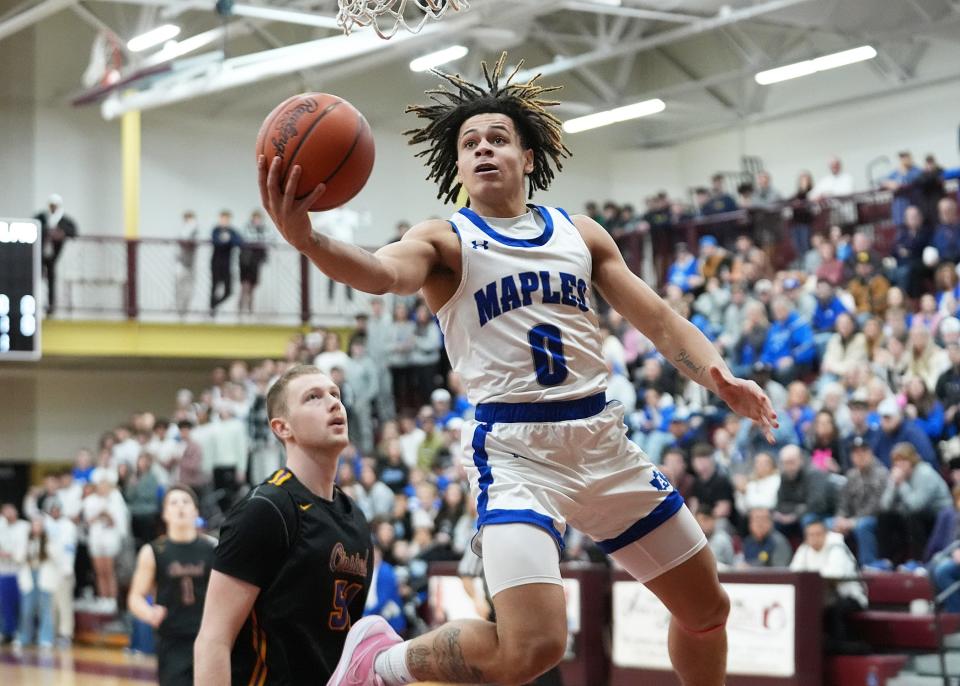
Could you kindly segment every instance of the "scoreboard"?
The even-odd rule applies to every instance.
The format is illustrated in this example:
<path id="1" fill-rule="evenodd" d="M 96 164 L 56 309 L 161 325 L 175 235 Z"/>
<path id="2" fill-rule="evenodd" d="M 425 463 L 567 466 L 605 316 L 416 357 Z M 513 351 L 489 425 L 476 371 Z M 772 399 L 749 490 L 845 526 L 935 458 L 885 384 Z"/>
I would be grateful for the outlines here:
<path id="1" fill-rule="evenodd" d="M 40 287 L 42 242 L 39 222 L 32 219 L 0 218 L 0 363 L 6 360 L 38 360 L 41 354 L 40 340 L 41 336 Z"/>

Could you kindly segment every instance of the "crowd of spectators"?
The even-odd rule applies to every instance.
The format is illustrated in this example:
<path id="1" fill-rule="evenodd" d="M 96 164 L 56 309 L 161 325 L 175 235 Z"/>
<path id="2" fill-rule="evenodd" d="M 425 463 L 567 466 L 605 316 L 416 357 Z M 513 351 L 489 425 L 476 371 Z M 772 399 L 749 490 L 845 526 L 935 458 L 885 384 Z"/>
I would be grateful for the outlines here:
<path id="1" fill-rule="evenodd" d="M 793 262 L 779 269 L 757 235 L 747 232 L 726 239 L 705 233 L 695 247 L 679 243 L 660 289 L 668 305 L 690 320 L 713 342 L 735 373 L 760 383 L 772 400 L 780 421 L 771 446 L 755 425 L 730 413 L 717 398 L 679 374 L 632 324 L 599 302 L 603 351 L 609 371 L 608 397 L 624 404 L 629 434 L 685 497 L 724 567 L 793 567 L 847 580 L 859 567 L 927 569 L 942 586 L 960 578 L 960 539 L 957 514 L 960 480 L 960 229 L 955 195 L 945 191 L 892 209 L 899 233 L 893 255 L 879 254 L 870 231 L 841 223 L 819 233 L 805 223 L 803 198 L 848 193 L 840 162 L 833 160 L 829 182 L 803 175 L 793 201 L 789 240 L 798 248 Z M 72 467 L 48 476 L 26 496 L 21 520 L 14 504 L 5 504 L 0 525 L 0 603 L 8 635 L 19 622 L 19 642 L 29 644 L 37 616 L 42 646 L 71 636 L 69 604 L 76 595 L 93 611 L 117 612 L 118 590 L 130 575 L 135 548 L 157 535 L 161 495 L 166 485 L 180 481 L 197 490 L 208 529 L 215 530 L 231 504 L 282 464 L 282 449 L 267 427 L 265 397 L 269 384 L 292 364 L 313 363 L 341 386 L 352 443 L 342 456 L 337 482 L 359 504 L 371 523 L 380 574 L 370 605 L 402 630 L 416 624 L 429 561 L 460 560 L 474 531 L 476 515 L 462 463 L 461 428 L 473 411 L 442 350 L 441 332 L 421 298 L 374 298 L 348 331 L 316 328 L 291 340 L 282 359 L 216 367 L 206 388 L 180 390 L 162 417 L 142 411 L 102 435 L 96 449 L 78 451 Z M 610 203 L 585 208 L 614 235 L 667 229 L 688 209 L 661 194 L 649 199 L 645 215 Z M 764 173 L 740 186 L 737 200 L 725 193 L 722 174 L 700 194 L 697 213 L 722 213 L 750 203 L 773 203 L 782 197 Z M 579 532 L 569 531 L 565 559 L 602 561 L 606 558 Z M 866 602 L 858 583 L 836 582 L 837 616 Z M 907 164 L 892 191 L 914 198 L 919 178 Z M 19 620 L 11 612 L 12 598 L 19 598 Z"/>

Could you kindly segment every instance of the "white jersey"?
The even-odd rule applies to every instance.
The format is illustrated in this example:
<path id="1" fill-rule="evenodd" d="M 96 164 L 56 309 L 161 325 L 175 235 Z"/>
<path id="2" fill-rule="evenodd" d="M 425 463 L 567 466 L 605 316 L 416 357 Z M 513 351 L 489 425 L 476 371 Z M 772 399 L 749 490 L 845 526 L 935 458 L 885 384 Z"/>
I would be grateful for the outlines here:
<path id="1" fill-rule="evenodd" d="M 529 213 L 511 219 L 484 218 L 464 207 L 449 219 L 461 239 L 462 277 L 456 293 L 437 313 L 452 367 L 462 377 L 470 403 L 498 402 L 519 403 L 578 399 L 605 391 L 607 372 L 602 355 L 597 315 L 590 300 L 592 257 L 582 237 L 565 212 L 554 208 L 532 206 Z"/>

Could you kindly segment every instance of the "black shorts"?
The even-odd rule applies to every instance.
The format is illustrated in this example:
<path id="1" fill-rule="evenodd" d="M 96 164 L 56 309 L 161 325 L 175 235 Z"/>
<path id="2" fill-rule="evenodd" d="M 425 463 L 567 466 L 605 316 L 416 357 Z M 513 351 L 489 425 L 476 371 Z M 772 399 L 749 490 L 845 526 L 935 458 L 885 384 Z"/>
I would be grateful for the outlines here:
<path id="1" fill-rule="evenodd" d="M 156 643 L 158 662 L 158 682 L 160 686 L 193 686 L 193 651 L 194 637 L 185 637 L 157 636 Z"/>
<path id="2" fill-rule="evenodd" d="M 254 285 L 258 285 L 259 281 L 260 263 L 256 262 L 251 264 L 245 265 L 241 262 L 240 267 L 240 279 L 241 283 L 248 283 Z"/>
<path id="3" fill-rule="evenodd" d="M 256 286 L 259 282 L 259 276 L 261 267 L 265 259 L 265 252 L 261 249 L 246 249 L 241 251 L 239 259 L 239 263 L 240 279 L 241 283 L 248 283 Z"/>

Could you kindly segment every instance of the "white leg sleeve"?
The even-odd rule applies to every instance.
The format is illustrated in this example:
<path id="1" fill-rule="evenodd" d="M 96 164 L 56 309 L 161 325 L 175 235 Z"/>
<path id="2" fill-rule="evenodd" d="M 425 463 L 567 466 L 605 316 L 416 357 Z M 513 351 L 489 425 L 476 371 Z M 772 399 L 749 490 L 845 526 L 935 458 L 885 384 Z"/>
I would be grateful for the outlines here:
<path id="1" fill-rule="evenodd" d="M 536 583 L 562 584 L 559 565 L 560 555 L 556 542 L 552 535 L 539 527 L 522 523 L 488 524 L 482 529 L 482 554 L 484 573 L 491 597 L 503 590 L 522 585 Z"/>
<path id="2" fill-rule="evenodd" d="M 688 560 L 707 545 L 707 540 L 695 519 L 685 505 L 676 514 L 647 535 L 613 553 L 611 557 L 639 582 L 644 583 L 653 579 Z"/>

